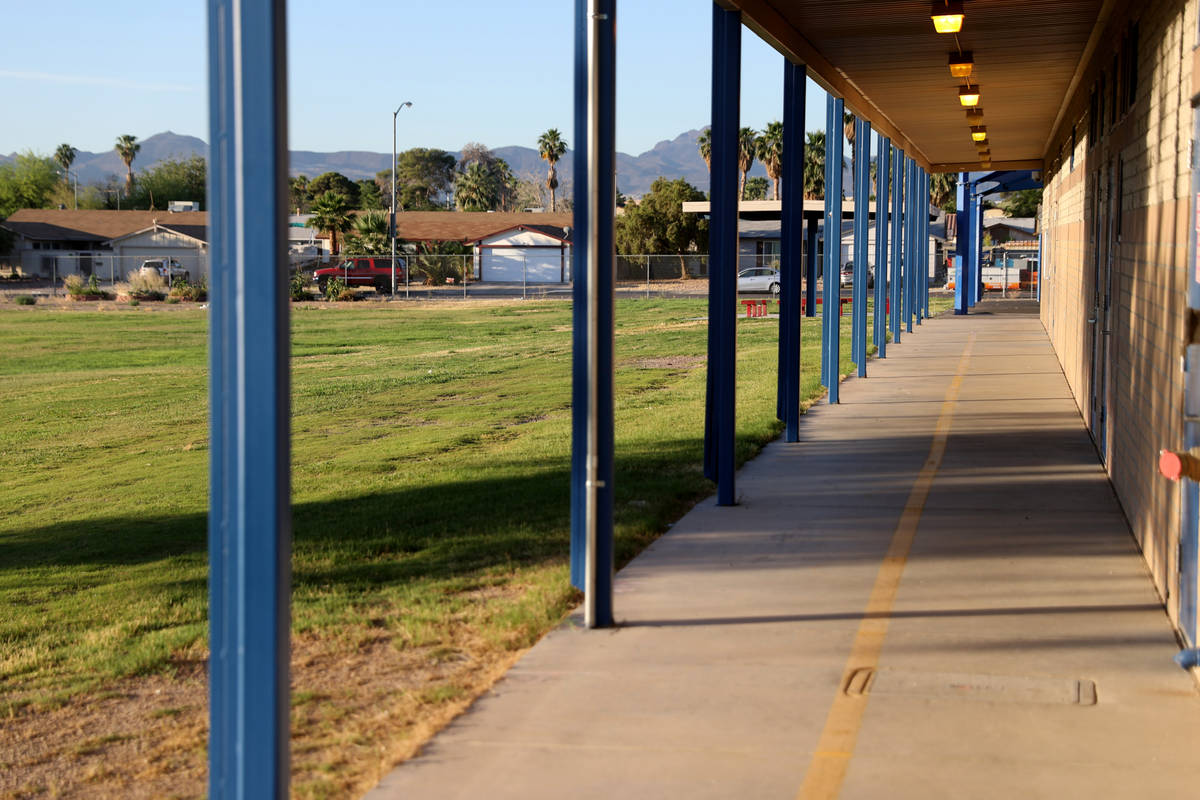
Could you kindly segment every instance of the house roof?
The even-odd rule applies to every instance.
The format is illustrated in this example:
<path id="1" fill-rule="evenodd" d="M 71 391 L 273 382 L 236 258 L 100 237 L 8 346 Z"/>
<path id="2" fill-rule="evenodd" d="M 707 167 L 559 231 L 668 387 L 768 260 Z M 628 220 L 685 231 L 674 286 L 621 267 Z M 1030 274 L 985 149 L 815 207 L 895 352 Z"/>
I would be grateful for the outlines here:
<path id="1" fill-rule="evenodd" d="M 208 218 L 206 212 L 185 212 L 171 213 L 164 211 L 38 209 L 19 209 L 1 223 L 4 227 L 26 238 L 40 240 L 84 240 L 109 241 L 152 228 L 157 220 L 164 226 L 172 229 L 204 227 Z"/>
<path id="2" fill-rule="evenodd" d="M 131 238 L 159 230 L 163 230 L 190 238 L 203 244 L 207 244 L 207 226 L 203 224 L 164 224 L 156 219 L 153 224 L 145 228 L 131 232 L 122 236 L 114 237 L 109 243 Z"/>
<path id="3" fill-rule="evenodd" d="M 566 244 L 571 244 L 573 240 L 573 229 L 569 226 L 565 227 L 556 225 L 542 224 L 522 224 L 493 232 L 470 241 L 477 242 L 515 231 L 526 231 L 539 234 Z"/>
<path id="4" fill-rule="evenodd" d="M 449 241 L 470 242 L 480 240 L 496 233 L 524 226 L 529 229 L 537 229 L 544 226 L 558 229 L 557 237 L 562 238 L 562 228 L 574 228 L 573 213 L 496 212 L 418 211 L 414 212 L 398 212 L 396 216 L 396 230 L 398 238 L 410 241 Z"/>
<path id="5" fill-rule="evenodd" d="M 1000 226 L 1011 228 L 1015 230 L 1031 234 L 1036 231 L 1036 218 L 989 217 L 983 220 L 984 227 L 989 228 Z"/>

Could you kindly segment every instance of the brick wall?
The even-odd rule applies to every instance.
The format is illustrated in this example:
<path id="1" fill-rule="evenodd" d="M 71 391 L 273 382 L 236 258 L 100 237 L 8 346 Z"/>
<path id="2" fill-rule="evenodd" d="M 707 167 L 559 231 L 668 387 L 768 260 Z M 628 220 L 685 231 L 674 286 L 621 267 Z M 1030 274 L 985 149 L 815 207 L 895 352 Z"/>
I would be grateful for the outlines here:
<path id="1" fill-rule="evenodd" d="M 1196 0 L 1150 0 L 1117 9 L 1068 108 L 1067 121 L 1047 155 L 1042 213 L 1043 261 L 1042 317 L 1081 413 L 1090 427 L 1158 589 L 1174 620 L 1177 614 L 1179 497 L 1175 486 L 1158 476 L 1155 466 L 1159 448 L 1182 446 L 1183 377 L 1179 357 L 1186 303 L 1190 173 L 1192 51 L 1196 34 Z M 1103 294 L 1106 269 L 1112 272 L 1106 373 L 1097 367 L 1095 327 L 1087 322 Z M 1113 99 L 1113 57 L 1118 55 L 1117 86 L 1136 85 L 1136 92 Z M 1126 70 L 1129 37 L 1136 36 L 1136 83 Z M 1103 421 L 1093 394 L 1106 386 Z"/>

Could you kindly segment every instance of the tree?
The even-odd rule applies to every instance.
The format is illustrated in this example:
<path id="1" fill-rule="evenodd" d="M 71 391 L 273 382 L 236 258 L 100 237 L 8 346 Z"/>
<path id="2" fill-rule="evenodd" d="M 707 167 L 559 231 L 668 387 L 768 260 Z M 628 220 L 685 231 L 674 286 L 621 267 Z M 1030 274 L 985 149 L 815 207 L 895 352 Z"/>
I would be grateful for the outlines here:
<path id="1" fill-rule="evenodd" d="M 826 135 L 824 131 L 808 131 L 806 135 L 806 141 L 804 165 L 804 199 L 823 199 L 825 192 L 824 180 Z"/>
<path id="2" fill-rule="evenodd" d="M 141 147 L 134 136 L 126 134 L 118 137 L 115 148 L 127 169 L 125 195 L 131 197 L 134 181 L 132 163 Z"/>
<path id="3" fill-rule="evenodd" d="M 1000 205 L 1007 217 L 1036 217 L 1041 204 L 1043 191 L 1042 187 L 1033 189 L 1022 190 L 1011 193 Z"/>
<path id="4" fill-rule="evenodd" d="M 766 200 L 770 184 L 767 178 L 760 176 L 756 176 L 747 178 L 744 189 L 744 200 Z"/>
<path id="5" fill-rule="evenodd" d="M 705 163 L 707 168 L 711 171 L 711 149 L 712 145 L 711 138 L 711 127 L 706 127 L 700 133 L 697 139 L 697 145 L 699 152 Z"/>
<path id="6" fill-rule="evenodd" d="M 511 211 L 523 206 L 517 206 L 518 182 L 506 161 L 498 157 L 487 147 L 478 143 L 468 143 L 462 150 L 457 180 L 461 179 L 461 175 L 472 165 L 478 165 L 483 171 L 484 181 L 487 185 L 482 191 L 482 195 L 487 197 L 488 207 L 478 210 L 494 210 Z"/>
<path id="7" fill-rule="evenodd" d="M 389 252 L 390 242 L 388 238 L 389 228 L 388 214 L 381 210 L 370 210 L 355 216 L 352 223 L 352 232 L 346 236 L 346 252 L 351 255 L 379 255 Z"/>
<path id="8" fill-rule="evenodd" d="M 764 166 L 768 176 L 772 182 L 772 200 L 780 200 L 779 189 L 779 181 L 782 173 L 783 157 L 783 124 L 777 120 L 768 124 L 757 141 L 757 157 Z"/>
<path id="9" fill-rule="evenodd" d="M 744 127 L 739 130 L 738 145 L 739 149 L 738 156 L 738 164 L 740 173 L 738 197 L 744 200 L 744 193 L 746 177 L 754 162 L 757 148 L 757 133 L 753 128 Z"/>
<path id="10" fill-rule="evenodd" d="M 312 206 L 312 216 L 309 225 L 317 230 L 329 233 L 331 238 L 331 252 L 336 255 L 339 251 L 338 244 L 338 234 L 343 233 L 350 229 L 352 225 L 349 204 L 344 196 L 332 191 L 327 191 L 314 199 Z"/>
<path id="11" fill-rule="evenodd" d="M 206 189 L 207 167 L 205 158 L 197 155 L 185 160 L 170 159 L 160 162 L 152 167 L 139 173 L 127 208 L 164 208 L 171 200 L 191 201 L 203 204 L 206 199 Z"/>
<path id="12" fill-rule="evenodd" d="M 549 167 L 546 181 L 546 185 L 550 192 L 551 204 L 551 212 L 556 211 L 556 191 L 558 184 L 555 164 L 565 154 L 567 146 L 560 133 L 557 129 L 551 128 L 540 136 L 537 143 L 540 157 L 548 163 Z"/>
<path id="13" fill-rule="evenodd" d="M 299 214 L 304 213 L 310 208 L 311 196 L 309 189 L 309 180 L 306 175 L 301 174 L 295 177 L 289 177 L 289 208 L 294 209 L 294 213 Z"/>
<path id="14" fill-rule="evenodd" d="M 669 180 L 660 176 L 653 183 L 649 192 L 636 204 L 628 205 L 624 213 L 617 218 L 615 234 L 617 250 L 623 254 L 648 254 L 671 253 L 680 254 L 681 279 L 687 277 L 685 260 L 682 254 L 708 248 L 708 223 L 700 215 L 683 213 L 682 203 L 707 199 L 703 193 L 683 179 Z"/>
<path id="15" fill-rule="evenodd" d="M 381 210 L 385 208 L 384 198 L 380 188 L 374 180 L 366 179 L 361 179 L 356 182 L 359 189 L 359 199 L 358 208 L 365 210 Z M 388 200 L 390 204 L 390 193 Z"/>
<path id="16" fill-rule="evenodd" d="M 485 211 L 492 210 L 497 200 L 494 182 L 491 176 L 482 164 L 475 162 L 468 165 L 464 171 L 460 173 L 456 182 L 455 198 L 456 206 L 462 211 Z"/>
<path id="17" fill-rule="evenodd" d="M 445 206 L 438 201 L 449 194 L 455 179 L 457 161 L 452 153 L 434 148 L 414 148 L 398 154 L 396 164 L 397 208 L 408 210 L 436 210 Z M 390 202 L 391 194 L 391 171 L 385 170 L 376 177 L 383 190 L 383 197 Z"/>
<path id="18" fill-rule="evenodd" d="M 311 197 L 316 198 L 328 192 L 333 192 L 344 197 L 350 208 L 358 208 L 360 199 L 360 189 L 357 183 L 341 173 L 335 172 L 326 172 L 313 179 L 309 185 L 308 190 Z"/>
<path id="19" fill-rule="evenodd" d="M 52 158 L 39 156 L 30 150 L 19 154 L 10 162 L 0 165 L 0 217 L 7 217 L 20 208 L 45 208 L 55 186 L 60 186 L 56 163 Z"/>
<path id="20" fill-rule="evenodd" d="M 69 174 L 70 168 L 77 156 L 77 149 L 66 143 L 59 145 L 54 154 L 54 159 L 62 169 L 64 182 L 69 182 Z"/>
<path id="21" fill-rule="evenodd" d="M 950 213 L 955 210 L 956 202 L 957 174 L 953 173 L 933 173 L 930 177 L 930 201 L 933 205 Z"/>

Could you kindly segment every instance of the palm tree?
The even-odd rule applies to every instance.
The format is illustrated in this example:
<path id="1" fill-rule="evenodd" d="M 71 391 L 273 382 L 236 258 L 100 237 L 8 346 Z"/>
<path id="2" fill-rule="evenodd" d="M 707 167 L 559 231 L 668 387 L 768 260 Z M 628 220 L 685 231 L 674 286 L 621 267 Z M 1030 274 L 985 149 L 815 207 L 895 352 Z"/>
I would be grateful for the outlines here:
<path id="1" fill-rule="evenodd" d="M 757 157 L 764 166 L 768 176 L 772 182 L 772 200 L 779 200 L 779 181 L 782 173 L 783 159 L 783 124 L 777 120 L 768 124 L 757 141 Z"/>
<path id="2" fill-rule="evenodd" d="M 700 133 L 697 139 L 697 146 L 700 154 L 705 163 L 707 168 L 711 171 L 711 151 L 712 147 L 711 136 L 711 127 L 706 127 Z"/>
<path id="3" fill-rule="evenodd" d="M 739 149 L 738 158 L 738 164 L 740 173 L 738 193 L 739 200 L 743 198 L 746 177 L 749 170 L 753 165 L 757 148 L 757 132 L 750 127 L 744 127 L 739 130 L 738 145 Z"/>
<path id="4" fill-rule="evenodd" d="M 353 255 L 379 255 L 387 252 L 390 245 L 388 238 L 388 216 L 383 210 L 371 210 L 354 217 L 352 221 L 353 232 L 352 237 L 347 237 L 346 248 L 347 252 Z"/>
<path id="5" fill-rule="evenodd" d="M 54 154 L 54 160 L 62 167 L 65 181 L 69 179 L 68 174 L 71 166 L 76 158 L 78 152 L 77 149 L 66 143 L 59 145 Z"/>
<path id="6" fill-rule="evenodd" d="M 804 199 L 823 199 L 825 191 L 824 182 L 825 160 L 825 142 L 826 136 L 824 131 L 811 131 L 806 133 L 806 143 L 803 175 L 804 179 Z"/>
<path id="7" fill-rule="evenodd" d="M 565 153 L 567 146 L 558 130 L 551 128 L 540 136 L 537 143 L 540 157 L 548 162 L 549 166 L 546 182 L 546 186 L 550 191 L 552 212 L 556 210 L 556 197 L 555 192 L 558 186 L 555 164 Z"/>
<path id="8" fill-rule="evenodd" d="M 953 173 L 932 173 L 930 182 L 931 203 L 936 207 L 948 210 L 950 203 L 955 200 L 957 184 L 957 175 Z"/>
<path id="9" fill-rule="evenodd" d="M 851 179 L 850 184 L 853 192 L 857 190 L 854 186 L 856 163 L 856 157 L 854 148 L 856 128 L 855 123 L 855 116 L 850 112 L 844 112 L 844 132 L 849 148 L 851 159 Z"/>
<path id="10" fill-rule="evenodd" d="M 339 251 L 337 235 L 349 230 L 353 226 L 348 202 L 343 195 L 331 191 L 327 191 L 314 200 L 311 209 L 313 215 L 309 223 L 315 229 L 329 233 L 331 238 L 331 252 L 336 255 Z"/>
<path id="11" fill-rule="evenodd" d="M 130 196 L 132 191 L 133 183 L 132 163 L 141 146 L 136 140 L 135 136 L 127 134 L 118 137 L 115 148 L 127 168 L 126 189 L 126 197 Z"/>
<path id="12" fill-rule="evenodd" d="M 494 180 L 488 169 L 478 162 L 469 163 L 465 170 L 457 176 L 455 183 L 455 203 L 459 210 L 480 212 L 491 210 L 495 202 L 495 193 Z"/>

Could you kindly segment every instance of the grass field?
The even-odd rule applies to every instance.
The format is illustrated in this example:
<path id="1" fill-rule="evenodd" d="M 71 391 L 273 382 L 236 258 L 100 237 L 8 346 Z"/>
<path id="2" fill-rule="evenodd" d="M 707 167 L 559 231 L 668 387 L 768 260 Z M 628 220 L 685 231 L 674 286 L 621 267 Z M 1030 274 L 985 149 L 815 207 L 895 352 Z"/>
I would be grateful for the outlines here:
<path id="1" fill-rule="evenodd" d="M 300 796 L 343 796 L 394 760 L 436 720 L 460 706 L 515 654 L 553 626 L 577 599 L 567 580 L 570 420 L 570 304 L 559 301 L 442 303 L 340 307 L 314 303 L 293 309 L 293 492 L 294 772 Z M 0 311 L 0 472 L 0 716 L 36 727 L 38 716 L 61 714 L 138 680 L 200 680 L 206 651 L 207 320 L 205 310 L 65 311 L 8 307 Z M 626 561 L 713 487 L 701 475 L 706 332 L 704 300 L 619 300 L 616 333 L 617 450 L 615 487 L 618 561 Z M 775 437 L 776 322 L 742 317 L 738 326 L 738 462 Z M 803 397 L 818 396 L 819 323 L 805 320 Z M 201 706 L 152 711 L 164 726 L 183 713 L 201 727 L 200 742 L 183 743 L 166 755 L 203 762 Z M 360 673 L 380 677 L 356 690 L 331 684 L 335 665 L 363 660 Z M 400 718 L 382 726 L 361 724 L 353 709 L 376 710 L 385 696 Z M 31 768 L 27 784 L 46 787 L 53 778 Z M 122 777 L 99 771 L 95 785 L 120 785 Z M 842 372 L 851 371 L 846 316 Z M 113 756 L 126 740 L 117 739 L 96 750 Z M 0 773 L 22 770 L 20 758 L 0 763 Z"/>

